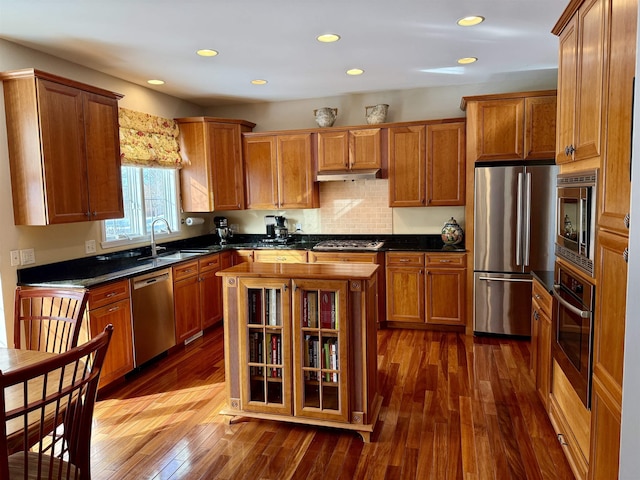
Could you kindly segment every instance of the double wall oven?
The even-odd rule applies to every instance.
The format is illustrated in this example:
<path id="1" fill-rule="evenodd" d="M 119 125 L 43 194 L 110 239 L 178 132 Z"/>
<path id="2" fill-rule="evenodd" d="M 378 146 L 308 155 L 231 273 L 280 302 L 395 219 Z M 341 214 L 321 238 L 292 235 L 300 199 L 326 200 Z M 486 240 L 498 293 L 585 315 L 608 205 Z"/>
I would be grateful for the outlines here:
<path id="1" fill-rule="evenodd" d="M 553 357 L 560 367 L 585 406 L 590 409 L 593 340 L 594 276 L 596 199 L 597 185 L 597 169 L 558 175 L 557 186 L 556 256 L 564 262 L 556 262 L 554 292 L 555 301 L 553 318 L 554 330 L 552 346 Z"/>

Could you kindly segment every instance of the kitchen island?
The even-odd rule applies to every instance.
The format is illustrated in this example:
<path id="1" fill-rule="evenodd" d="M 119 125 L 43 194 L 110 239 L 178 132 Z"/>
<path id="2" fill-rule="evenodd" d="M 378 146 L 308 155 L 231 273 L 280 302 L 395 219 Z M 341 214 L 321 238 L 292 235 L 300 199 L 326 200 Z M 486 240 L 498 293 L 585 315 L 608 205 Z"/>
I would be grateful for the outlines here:
<path id="1" fill-rule="evenodd" d="M 382 401 L 377 384 L 377 265 L 363 264 L 281 264 L 243 263 L 216 273 L 224 279 L 225 373 L 228 405 L 221 413 L 235 417 L 249 417 L 347 429 L 357 431 L 367 443 L 375 426 Z"/>

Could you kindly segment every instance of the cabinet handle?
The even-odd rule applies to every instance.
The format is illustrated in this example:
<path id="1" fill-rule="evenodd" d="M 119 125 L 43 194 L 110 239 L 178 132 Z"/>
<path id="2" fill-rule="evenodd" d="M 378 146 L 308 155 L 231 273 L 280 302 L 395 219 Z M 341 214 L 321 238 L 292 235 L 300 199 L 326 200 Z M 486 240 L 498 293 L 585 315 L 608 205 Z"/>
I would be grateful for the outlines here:
<path id="1" fill-rule="evenodd" d="M 283 284 L 283 291 L 287 291 L 287 284 Z"/>
<path id="2" fill-rule="evenodd" d="M 409 259 L 403 258 L 398 261 L 402 262 L 409 262 Z"/>
<path id="3" fill-rule="evenodd" d="M 540 317 L 538 311 L 536 310 L 534 310 L 533 315 L 534 320 L 538 321 Z"/>
<path id="4" fill-rule="evenodd" d="M 556 435 L 561 445 L 566 446 L 568 445 L 564 438 L 564 434 L 560 433 Z"/>
<path id="5" fill-rule="evenodd" d="M 85 216 L 88 217 L 90 217 L 91 213 L 90 215 L 90 211 L 86 211 L 88 212 L 85 212 Z"/>
<path id="6" fill-rule="evenodd" d="M 534 294 L 534 298 L 537 300 L 541 299 L 541 296 L 538 294 Z"/>
<path id="7" fill-rule="evenodd" d="M 111 292 L 105 295 L 106 298 L 110 298 L 118 294 L 116 293 L 118 292 Z"/>
<path id="8" fill-rule="evenodd" d="M 571 156 L 575 151 L 575 149 L 573 145 L 570 145 L 565 147 L 565 155 L 567 156 Z"/>
<path id="9" fill-rule="evenodd" d="M 450 263 L 453 262 L 449 259 L 446 260 L 442 259 L 438 261 L 441 263 Z"/>
<path id="10" fill-rule="evenodd" d="M 627 213 L 624 218 L 624 224 L 627 229 L 631 228 L 630 227 L 630 213 Z"/>
<path id="11" fill-rule="evenodd" d="M 275 257 L 275 260 L 280 261 L 286 261 L 287 257 Z"/>
<path id="12" fill-rule="evenodd" d="M 97 216 L 97 211 L 95 211 L 93 212 L 92 213 L 93 216 Z"/>
<path id="13" fill-rule="evenodd" d="M 419 274 L 423 275 L 424 273 L 424 272 L 421 268 L 419 271 Z"/>
<path id="14" fill-rule="evenodd" d="M 190 273 L 194 271 L 193 269 L 187 269 L 182 271 L 184 272 L 182 273 Z"/>
<path id="15" fill-rule="evenodd" d="M 629 257 L 629 251 L 628 247 L 625 247 L 624 252 L 623 250 L 622 256 L 625 262 L 628 263 Z"/>
<path id="16" fill-rule="evenodd" d="M 119 310 L 120 307 L 118 306 L 114 306 L 116 307 L 110 307 L 112 308 L 108 309 L 108 312 L 111 313 L 116 311 Z"/>

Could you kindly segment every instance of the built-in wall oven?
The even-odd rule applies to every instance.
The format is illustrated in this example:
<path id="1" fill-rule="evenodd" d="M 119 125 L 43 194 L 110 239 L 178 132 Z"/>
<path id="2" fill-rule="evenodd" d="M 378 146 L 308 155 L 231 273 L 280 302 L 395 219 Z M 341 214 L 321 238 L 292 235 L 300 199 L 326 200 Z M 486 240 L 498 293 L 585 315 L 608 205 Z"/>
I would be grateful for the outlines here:
<path id="1" fill-rule="evenodd" d="M 592 277 L 594 277 L 595 231 L 597 177 L 597 170 L 558 174 L 557 181 L 556 238 L 556 255 L 570 262 L 578 268 Z"/>
<path id="2" fill-rule="evenodd" d="M 554 334 L 552 345 L 553 357 L 561 368 L 585 406 L 590 408 L 593 339 L 592 335 L 593 331 L 594 285 L 585 277 L 556 262 L 554 293 L 555 300 L 554 305 L 555 311 L 553 316 Z"/>

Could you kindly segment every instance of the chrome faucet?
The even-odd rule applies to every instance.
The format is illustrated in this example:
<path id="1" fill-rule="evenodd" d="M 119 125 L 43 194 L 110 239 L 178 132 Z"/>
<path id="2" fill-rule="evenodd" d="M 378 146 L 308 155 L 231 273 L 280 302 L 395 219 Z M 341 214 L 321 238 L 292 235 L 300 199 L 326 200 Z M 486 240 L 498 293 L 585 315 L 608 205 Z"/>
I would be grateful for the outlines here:
<path id="1" fill-rule="evenodd" d="M 155 226 L 157 222 L 164 222 L 167 228 L 168 233 L 172 233 L 170 226 L 168 222 L 165 218 L 156 218 L 151 225 L 151 254 L 152 258 L 156 258 L 158 256 L 157 252 L 158 248 L 164 248 L 162 247 L 157 247 L 155 239 Z"/>

